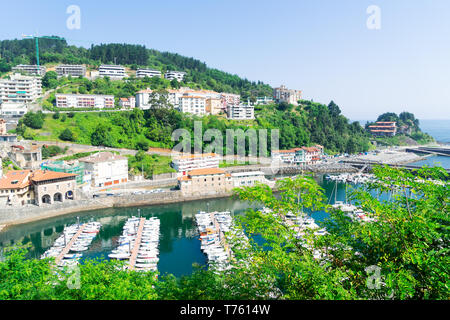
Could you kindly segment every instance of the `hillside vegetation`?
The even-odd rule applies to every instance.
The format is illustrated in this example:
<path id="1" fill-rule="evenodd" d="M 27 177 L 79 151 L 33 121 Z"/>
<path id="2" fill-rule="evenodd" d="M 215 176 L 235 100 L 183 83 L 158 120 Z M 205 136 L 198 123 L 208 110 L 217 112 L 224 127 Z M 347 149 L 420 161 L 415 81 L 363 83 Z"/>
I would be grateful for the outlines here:
<path id="1" fill-rule="evenodd" d="M 163 71 L 170 70 L 183 71 L 187 72 L 184 80 L 181 85 L 193 83 L 204 89 L 209 89 L 221 92 L 240 93 L 243 99 L 249 98 L 253 99 L 259 96 L 272 96 L 272 88 L 268 85 L 261 82 L 253 82 L 232 74 L 208 67 L 204 62 L 177 54 L 150 49 L 142 45 L 120 44 L 109 44 L 93 45 L 89 48 L 78 47 L 68 44 L 62 37 L 61 40 L 49 39 L 39 39 L 40 55 L 40 61 L 41 65 L 58 63 L 73 64 L 86 64 L 90 68 L 96 69 L 100 64 L 120 64 L 135 70 L 139 67 L 146 67 Z M 0 74 L 10 71 L 13 66 L 20 64 L 36 64 L 35 42 L 31 38 L 21 40 L 6 40 L 0 41 Z"/>

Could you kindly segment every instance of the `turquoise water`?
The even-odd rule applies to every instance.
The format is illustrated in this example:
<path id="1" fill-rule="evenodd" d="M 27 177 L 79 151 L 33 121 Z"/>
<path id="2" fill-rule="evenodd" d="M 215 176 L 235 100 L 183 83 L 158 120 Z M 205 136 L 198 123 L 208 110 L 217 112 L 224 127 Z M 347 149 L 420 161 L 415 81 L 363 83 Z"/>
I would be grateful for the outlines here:
<path id="1" fill-rule="evenodd" d="M 431 167 L 436 166 L 440 166 L 447 169 L 450 169 L 450 157 L 442 156 L 431 156 L 424 160 L 423 160 L 410 164 L 415 165 L 422 166 L 426 165 Z"/>

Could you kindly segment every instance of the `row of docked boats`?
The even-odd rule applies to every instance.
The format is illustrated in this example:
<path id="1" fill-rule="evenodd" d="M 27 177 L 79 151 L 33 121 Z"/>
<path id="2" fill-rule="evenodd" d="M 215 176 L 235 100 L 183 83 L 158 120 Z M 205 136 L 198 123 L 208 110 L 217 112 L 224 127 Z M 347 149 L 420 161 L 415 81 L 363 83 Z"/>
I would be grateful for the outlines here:
<path id="1" fill-rule="evenodd" d="M 341 201 L 335 201 L 335 203 L 331 206 L 335 209 L 343 211 L 344 213 L 354 221 L 371 222 L 376 221 L 376 219 L 372 217 L 370 217 L 360 208 L 359 208 L 352 204 Z"/>
<path id="2" fill-rule="evenodd" d="M 91 222 L 84 224 L 76 224 L 65 227 L 61 235 L 57 238 L 52 247 L 51 247 L 42 254 L 41 259 L 53 257 L 54 258 L 61 258 L 55 262 L 57 262 L 58 266 L 73 266 L 78 264 L 82 256 L 82 251 L 87 251 L 98 233 L 102 225 L 98 222 Z M 64 256 L 60 256 L 64 253 Z"/>
<path id="3" fill-rule="evenodd" d="M 363 173 L 341 173 L 343 174 L 333 175 L 326 175 L 324 179 L 343 183 L 362 184 L 375 181 L 375 175 L 371 174 Z"/>
<path id="4" fill-rule="evenodd" d="M 125 223 L 122 234 L 118 240 L 118 247 L 107 256 L 111 259 L 122 260 L 128 261 L 126 268 L 130 269 L 132 267 L 138 271 L 157 271 L 157 265 L 159 261 L 159 249 L 160 227 L 160 221 L 158 218 L 154 217 L 146 219 L 135 217 L 131 217 Z"/>
<path id="5" fill-rule="evenodd" d="M 291 212 L 287 212 L 285 216 L 285 220 L 292 226 L 296 228 L 299 232 L 299 237 L 301 237 L 307 229 L 312 230 L 313 230 L 315 235 L 323 235 L 327 232 L 325 228 L 321 228 L 318 226 L 313 218 L 304 213 L 297 215 Z"/>
<path id="6" fill-rule="evenodd" d="M 232 218 L 230 212 L 212 212 L 208 213 L 202 211 L 195 215 L 196 221 L 200 236 L 201 245 L 201 249 L 206 255 L 208 263 L 211 264 L 226 266 L 231 256 L 231 251 L 225 240 L 225 232 L 229 232 L 232 226 Z"/>

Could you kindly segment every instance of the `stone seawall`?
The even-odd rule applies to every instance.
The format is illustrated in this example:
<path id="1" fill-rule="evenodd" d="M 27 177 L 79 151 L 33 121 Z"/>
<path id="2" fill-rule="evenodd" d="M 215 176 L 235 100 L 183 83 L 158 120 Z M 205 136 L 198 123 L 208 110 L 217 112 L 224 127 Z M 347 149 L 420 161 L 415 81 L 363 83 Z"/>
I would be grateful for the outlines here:
<path id="1" fill-rule="evenodd" d="M 5 208 L 0 209 L 0 225 L 12 225 L 21 224 L 67 214 L 77 212 L 81 212 L 109 208 L 130 207 L 173 203 L 216 198 L 223 198 L 231 196 L 231 193 L 186 196 L 182 195 L 180 191 L 172 191 L 153 194 L 131 195 L 116 197 L 108 197 L 84 200 L 69 201 L 59 204 L 47 205 L 40 207 L 31 205 L 20 208 Z"/>

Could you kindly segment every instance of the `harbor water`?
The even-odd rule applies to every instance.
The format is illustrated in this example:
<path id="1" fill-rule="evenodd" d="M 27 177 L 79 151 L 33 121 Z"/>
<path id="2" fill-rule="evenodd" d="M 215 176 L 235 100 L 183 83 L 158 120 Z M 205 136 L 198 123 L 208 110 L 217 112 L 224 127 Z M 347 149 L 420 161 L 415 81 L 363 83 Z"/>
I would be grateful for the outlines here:
<path id="1" fill-rule="evenodd" d="M 10 227 L 0 233 L 0 249 L 20 242 L 31 245 L 29 258 L 39 258 L 42 253 L 51 246 L 61 233 L 65 226 L 79 222 L 82 223 L 94 220 L 103 224 L 100 232 L 93 242 L 88 251 L 83 252 L 83 259 L 89 258 L 94 259 L 108 259 L 108 254 L 116 248 L 118 239 L 122 232 L 122 228 L 129 217 L 140 215 L 145 218 L 156 217 L 160 218 L 160 259 L 158 265 L 158 269 L 161 274 L 173 274 L 177 277 L 193 273 L 193 265 L 206 266 L 206 259 L 200 248 L 200 243 L 195 222 L 195 214 L 199 211 L 229 211 L 234 215 L 242 215 L 250 207 L 257 208 L 262 206 L 254 205 L 231 198 L 222 198 L 162 205 L 158 205 L 135 208 L 117 208 L 75 213 Z M 318 180 L 331 204 L 336 200 L 345 201 L 346 193 L 351 187 L 346 188 L 344 184 L 334 182 L 326 180 L 321 176 Z M 319 224 L 329 215 L 324 212 L 316 212 L 311 215 Z"/>

